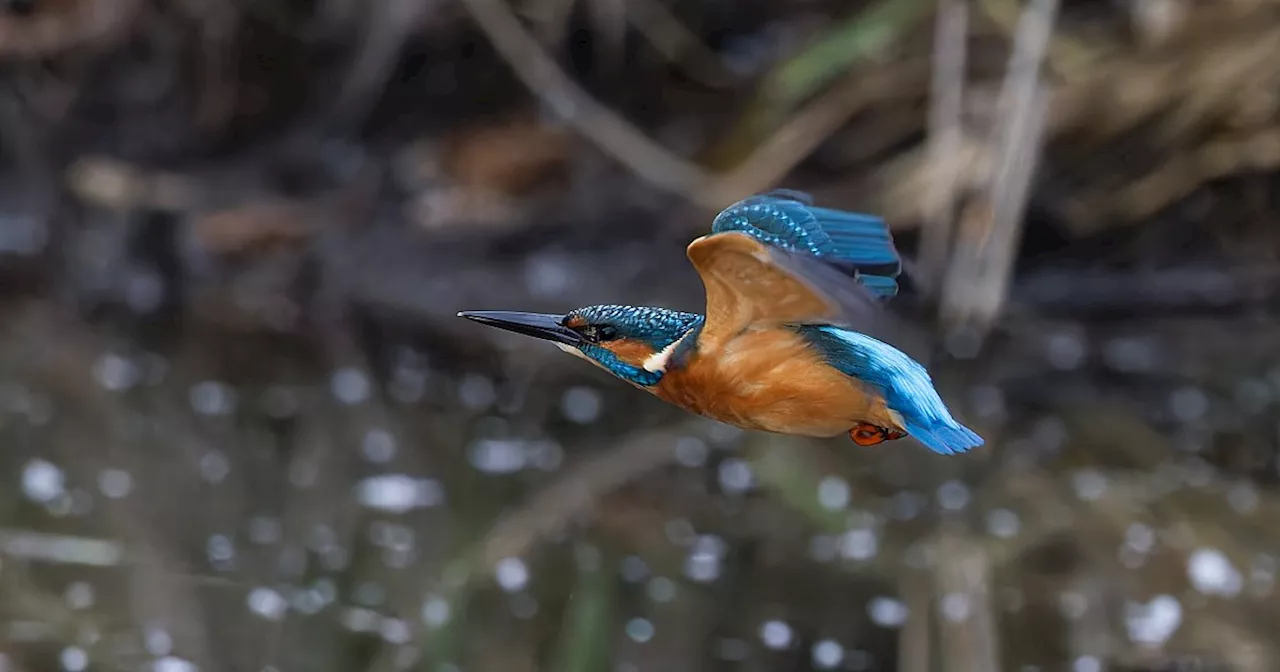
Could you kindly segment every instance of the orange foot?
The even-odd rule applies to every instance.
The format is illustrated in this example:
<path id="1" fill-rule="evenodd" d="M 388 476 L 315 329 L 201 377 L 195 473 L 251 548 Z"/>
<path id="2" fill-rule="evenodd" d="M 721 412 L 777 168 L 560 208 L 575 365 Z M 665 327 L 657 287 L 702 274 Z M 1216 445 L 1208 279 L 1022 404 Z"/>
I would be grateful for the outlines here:
<path id="1" fill-rule="evenodd" d="M 849 433 L 850 437 L 857 445 L 866 447 L 876 445 L 886 441 L 896 440 L 905 437 L 904 433 L 897 430 L 881 427 L 863 422 L 851 429 Z"/>

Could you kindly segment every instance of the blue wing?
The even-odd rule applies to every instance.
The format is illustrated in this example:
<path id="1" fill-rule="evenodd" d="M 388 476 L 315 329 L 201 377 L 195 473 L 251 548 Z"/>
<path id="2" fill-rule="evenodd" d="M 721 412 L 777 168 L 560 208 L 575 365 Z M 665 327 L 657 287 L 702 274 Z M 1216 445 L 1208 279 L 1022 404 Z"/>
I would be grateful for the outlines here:
<path id="1" fill-rule="evenodd" d="M 934 452 L 946 455 L 962 453 L 985 443 L 981 437 L 955 420 L 933 386 L 931 378 L 923 366 L 898 349 L 866 335 L 832 326 L 802 326 L 797 329 L 824 357 L 832 366 L 874 388 L 882 395 L 888 408 L 901 416 L 906 432 Z"/>
<path id="2" fill-rule="evenodd" d="M 901 262 L 886 223 L 880 217 L 812 206 L 812 197 L 802 192 L 781 189 L 747 198 L 724 209 L 712 223 L 712 233 L 732 231 L 744 232 L 767 244 L 814 256 L 854 277 L 873 294 L 884 299 L 892 298 L 898 291 L 897 278 L 901 271 Z"/>

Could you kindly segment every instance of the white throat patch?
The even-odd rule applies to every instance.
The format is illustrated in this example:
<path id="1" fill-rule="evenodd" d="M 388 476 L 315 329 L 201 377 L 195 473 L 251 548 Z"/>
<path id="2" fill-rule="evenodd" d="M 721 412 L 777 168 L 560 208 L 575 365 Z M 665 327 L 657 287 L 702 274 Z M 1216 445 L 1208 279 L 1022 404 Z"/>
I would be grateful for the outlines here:
<path id="1" fill-rule="evenodd" d="M 641 366 L 646 370 L 653 373 L 664 373 L 671 357 L 674 351 L 683 340 L 688 336 L 690 332 L 686 333 L 661 350 L 648 357 Z"/>

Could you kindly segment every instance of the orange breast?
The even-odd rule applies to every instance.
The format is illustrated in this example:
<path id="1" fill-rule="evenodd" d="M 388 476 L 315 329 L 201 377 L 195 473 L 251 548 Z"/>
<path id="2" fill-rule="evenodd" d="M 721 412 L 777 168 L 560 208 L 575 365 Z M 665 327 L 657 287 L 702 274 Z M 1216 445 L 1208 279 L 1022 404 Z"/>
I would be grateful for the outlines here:
<path id="1" fill-rule="evenodd" d="M 718 353 L 699 353 L 684 368 L 668 371 L 654 391 L 660 398 L 693 412 L 743 428 L 806 436 L 827 437 L 842 434 L 862 421 L 885 427 L 897 427 L 882 399 L 853 379 L 826 364 L 818 353 L 793 331 L 778 329 L 754 329 L 742 333 L 730 341 Z"/>

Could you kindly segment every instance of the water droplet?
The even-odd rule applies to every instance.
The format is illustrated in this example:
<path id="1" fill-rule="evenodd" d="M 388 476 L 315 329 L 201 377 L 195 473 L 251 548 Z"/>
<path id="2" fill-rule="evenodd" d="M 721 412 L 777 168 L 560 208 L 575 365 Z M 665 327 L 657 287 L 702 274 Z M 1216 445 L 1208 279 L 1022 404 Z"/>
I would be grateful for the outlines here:
<path id="1" fill-rule="evenodd" d="M 889 628 L 898 628 L 905 624 L 909 614 L 909 610 L 905 603 L 895 598 L 882 596 L 872 599 L 868 605 L 868 613 L 873 622 L 882 627 Z"/>
<path id="2" fill-rule="evenodd" d="M 86 609 L 93 606 L 95 598 L 93 587 L 89 584 L 81 581 L 70 584 L 64 593 L 64 599 L 70 609 L 77 610 Z"/>
<path id="3" fill-rule="evenodd" d="M 476 374 L 470 374 L 463 377 L 459 383 L 457 391 L 459 399 L 465 407 L 475 411 L 482 411 L 490 407 L 496 399 L 496 392 L 493 382 L 486 377 Z"/>
<path id="4" fill-rule="evenodd" d="M 876 555 L 878 548 L 877 538 L 875 532 L 869 529 L 855 529 L 847 532 L 841 537 L 840 550 L 841 555 L 848 559 L 861 561 L 870 559 Z"/>
<path id="5" fill-rule="evenodd" d="M 1156 538 L 1155 531 L 1150 527 L 1142 523 L 1134 522 L 1126 529 L 1125 538 L 1126 547 L 1140 554 L 1145 554 L 1151 551 L 1154 546 Z"/>
<path id="6" fill-rule="evenodd" d="M 440 627 L 447 623 L 450 617 L 451 609 L 448 601 L 442 597 L 436 596 L 430 596 L 425 600 L 422 610 L 422 621 L 430 628 L 435 629 Z"/>
<path id="7" fill-rule="evenodd" d="M 625 628 L 627 636 L 638 643 L 645 643 L 651 640 L 655 633 L 655 629 L 652 623 L 646 619 L 642 618 L 634 618 L 626 623 Z"/>
<path id="8" fill-rule="evenodd" d="M 230 539 L 224 535 L 216 534 L 210 537 L 206 544 L 206 553 L 211 563 L 216 565 L 226 563 L 232 560 L 235 555 L 234 545 Z"/>
<path id="9" fill-rule="evenodd" d="M 705 442 L 695 437 L 682 437 L 677 440 L 675 448 L 675 455 L 677 462 L 683 466 L 692 468 L 703 466 L 707 460 L 709 449 Z"/>
<path id="10" fill-rule="evenodd" d="M 380 621 L 379 632 L 383 640 L 395 644 L 404 644 L 409 642 L 411 638 L 411 630 L 407 622 L 401 619 L 393 618 L 385 618 Z"/>
<path id="11" fill-rule="evenodd" d="M 721 487 L 726 493 L 733 494 L 743 493 L 752 487 L 754 478 L 750 467 L 744 460 L 733 458 L 728 458 L 721 463 L 718 473 L 718 479 Z"/>
<path id="12" fill-rule="evenodd" d="M 646 585 L 646 591 L 650 599 L 656 602 L 669 602 L 675 598 L 676 590 L 676 584 L 668 578 L 662 577 L 655 577 Z"/>
<path id="13" fill-rule="evenodd" d="M 506 474 L 518 472 L 526 466 L 525 442 L 511 439 L 480 439 L 473 443 L 468 451 L 471 464 L 477 469 L 485 473 L 500 474 Z"/>
<path id="14" fill-rule="evenodd" d="M 958 623 L 967 620 L 970 614 L 970 601 L 968 596 L 962 593 L 949 593 L 942 598 L 940 606 L 940 611 L 945 618 L 953 622 Z"/>
<path id="15" fill-rule="evenodd" d="M 812 658 L 814 666 L 820 669 L 834 669 L 839 666 L 844 657 L 844 649 L 838 642 L 828 639 L 823 639 L 814 644 L 812 651 Z"/>
<path id="16" fill-rule="evenodd" d="M 93 369 L 93 376 L 103 388 L 109 391 L 118 392 L 125 391 L 135 386 L 141 380 L 141 371 L 139 366 L 131 360 L 113 353 L 104 353 L 95 363 Z"/>
<path id="17" fill-rule="evenodd" d="M 209 416 L 227 415 L 235 409 L 235 393 L 225 384 L 215 381 L 203 381 L 193 386 L 189 392 L 189 402 L 193 410 L 199 414 Z"/>
<path id="18" fill-rule="evenodd" d="M 67 672 L 82 672 L 88 665 L 88 655 L 82 648 L 74 646 L 63 648 L 59 655 L 59 661 L 61 668 Z"/>
<path id="19" fill-rule="evenodd" d="M 1107 491 L 1108 483 L 1106 475 L 1093 469 L 1081 469 L 1072 474 L 1071 479 L 1072 485 L 1077 497 L 1084 501 L 1095 501 L 1101 498 Z"/>
<path id="20" fill-rule="evenodd" d="M 276 590 L 264 587 L 259 587 L 254 589 L 249 593 L 247 601 L 249 609 L 260 617 L 273 621 L 277 621 L 283 618 L 288 608 L 287 602 Z"/>
<path id="21" fill-rule="evenodd" d="M 343 367 L 332 373 L 330 380 L 330 391 L 333 397 L 340 402 L 347 405 L 357 405 L 364 402 L 369 396 L 371 392 L 371 385 L 369 379 L 363 371 L 355 367 Z"/>
<path id="22" fill-rule="evenodd" d="M 770 620 L 762 624 L 759 633 L 760 638 L 767 648 L 778 650 L 786 649 L 791 644 L 793 636 L 791 627 L 785 622 L 778 620 Z"/>
<path id="23" fill-rule="evenodd" d="M 1174 391 L 1170 398 L 1170 410 L 1177 419 L 1186 423 L 1191 423 L 1201 419 L 1209 409 L 1209 399 L 1203 391 L 1194 387 L 1183 387 Z"/>
<path id="24" fill-rule="evenodd" d="M 1085 655 L 1077 658 L 1073 661 L 1072 668 L 1072 672 L 1101 672 L 1102 668 L 1101 663 L 1095 656 Z"/>
<path id="25" fill-rule="evenodd" d="M 1085 615 L 1089 605 L 1087 597 L 1081 593 L 1073 591 L 1069 591 L 1063 593 L 1058 596 L 1058 602 L 1059 610 L 1063 617 L 1068 620 L 1077 620 Z"/>
<path id="26" fill-rule="evenodd" d="M 989 512 L 986 519 L 987 530 L 994 536 L 1004 539 L 1012 538 L 1017 535 L 1020 529 L 1020 520 L 1017 514 L 1010 510 L 1001 508 Z"/>
<path id="27" fill-rule="evenodd" d="M 199 672 L 199 668 L 193 662 L 179 657 L 171 656 L 163 656 L 155 661 L 153 665 L 153 672 Z"/>
<path id="28" fill-rule="evenodd" d="M 66 494 L 65 485 L 65 475 L 61 469 L 48 461 L 36 458 L 28 461 L 24 467 L 22 477 L 22 489 L 28 498 L 39 503 L 49 503 Z"/>
<path id="29" fill-rule="evenodd" d="M 147 650 L 152 656 L 165 656 L 171 653 L 173 644 L 171 636 L 164 628 L 147 628 L 144 644 Z"/>
<path id="30" fill-rule="evenodd" d="M 361 443 L 361 452 L 365 459 L 372 463 L 379 464 L 390 462 L 395 456 L 397 447 L 395 438 L 390 432 L 379 428 L 373 428 L 366 433 Z"/>
<path id="31" fill-rule="evenodd" d="M 386 474 L 363 479 L 357 486 L 357 498 L 363 506 L 395 513 L 403 513 L 412 509 L 438 506 L 444 501 L 443 487 L 434 479 L 414 478 L 404 474 Z"/>
<path id="32" fill-rule="evenodd" d="M 818 497 L 820 504 L 825 508 L 831 510 L 841 510 L 848 506 L 850 499 L 850 486 L 845 480 L 837 476 L 827 476 L 819 483 Z"/>
<path id="33" fill-rule="evenodd" d="M 938 488 L 937 495 L 939 505 L 946 510 L 957 511 L 966 507 L 970 499 L 970 495 L 969 488 L 961 481 L 951 480 L 944 483 Z"/>
<path id="34" fill-rule="evenodd" d="M 1188 576 L 1195 590 L 1206 595 L 1216 595 L 1229 597 L 1237 595 L 1242 587 L 1242 577 L 1226 556 L 1219 549 L 1201 548 L 1193 552 L 1188 560 L 1187 568 Z"/>
<path id="35" fill-rule="evenodd" d="M 1080 367 L 1084 361 L 1087 353 L 1085 340 L 1078 334 L 1072 333 L 1059 333 L 1051 335 L 1047 344 L 1047 359 L 1052 366 L 1060 370 L 1073 370 Z"/>
<path id="36" fill-rule="evenodd" d="M 511 557 L 501 559 L 495 566 L 495 575 L 500 586 L 508 592 L 514 592 L 523 589 L 527 583 L 529 578 L 528 570 L 522 559 Z"/>
<path id="37" fill-rule="evenodd" d="M 98 477 L 98 484 L 100 492 L 109 499 L 122 499 L 131 492 L 133 485 L 133 480 L 129 472 L 119 469 L 108 469 L 101 472 Z"/>
<path id="38" fill-rule="evenodd" d="M 1148 603 L 1128 602 L 1125 608 L 1126 629 L 1131 642 L 1149 646 L 1162 646 L 1180 626 L 1182 615 L 1182 609 L 1178 600 L 1172 596 L 1163 594 L 1152 598 Z"/>
<path id="39" fill-rule="evenodd" d="M 648 576 L 649 570 L 647 565 L 643 559 L 638 556 L 630 555 L 623 558 L 620 565 L 620 574 L 624 581 L 635 583 L 642 581 Z"/>
<path id="40" fill-rule="evenodd" d="M 600 415 L 602 407 L 602 401 L 600 393 L 596 390 L 588 387 L 577 386 L 568 389 L 563 395 L 560 406 L 562 414 L 571 421 L 578 424 L 589 424 L 596 421 Z"/>

